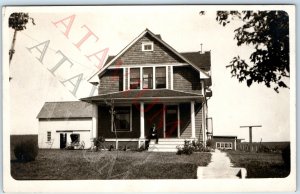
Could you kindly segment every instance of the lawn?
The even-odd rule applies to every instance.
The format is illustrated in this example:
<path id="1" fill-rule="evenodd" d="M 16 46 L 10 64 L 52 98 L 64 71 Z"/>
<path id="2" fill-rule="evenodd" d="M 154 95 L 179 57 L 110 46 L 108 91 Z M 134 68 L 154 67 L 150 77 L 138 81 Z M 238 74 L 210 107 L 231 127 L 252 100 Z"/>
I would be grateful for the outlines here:
<path id="1" fill-rule="evenodd" d="M 282 158 L 281 153 L 262 153 L 250 152 L 232 151 L 228 151 L 227 153 L 230 158 L 232 163 L 237 167 L 243 167 L 247 169 L 247 178 L 283 178 L 288 176 L 290 172 L 290 168 L 288 166 L 284 165 L 284 162 Z"/>
<path id="2" fill-rule="evenodd" d="M 131 151 L 111 151 L 93 152 L 85 150 L 39 150 L 39 154 L 35 161 L 24 163 L 17 162 L 12 155 L 11 166 L 11 173 L 14 178 L 18 180 L 65 180 L 100 179 L 196 179 L 197 166 L 205 166 L 210 162 L 211 154 L 209 153 L 194 153 L 191 155 L 177 155 L 174 153 L 137 152 Z"/>

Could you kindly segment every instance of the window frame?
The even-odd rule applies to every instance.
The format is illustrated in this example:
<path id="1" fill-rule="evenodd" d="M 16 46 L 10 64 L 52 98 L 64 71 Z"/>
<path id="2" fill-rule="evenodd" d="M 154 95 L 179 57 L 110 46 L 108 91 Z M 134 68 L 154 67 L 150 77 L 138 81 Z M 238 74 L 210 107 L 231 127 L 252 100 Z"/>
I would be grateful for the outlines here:
<path id="1" fill-rule="evenodd" d="M 135 89 L 136 90 L 141 89 L 141 84 L 142 86 L 141 79 L 141 74 L 140 67 L 133 67 L 135 68 L 130 68 L 129 75 L 129 89 L 132 90 L 130 89 Z M 132 78 L 131 73 L 132 73 L 132 69 L 137 69 L 139 74 L 139 77 L 137 78 Z M 131 85 L 132 85 L 131 82 L 132 79 L 138 79 L 138 87 L 136 88 L 132 88 Z"/>
<path id="2" fill-rule="evenodd" d="M 149 52 L 154 51 L 154 46 L 153 42 L 149 41 L 150 42 L 142 42 L 142 51 L 145 52 Z M 151 48 L 152 49 L 145 49 L 145 46 L 149 46 L 150 44 Z"/>
<path id="3" fill-rule="evenodd" d="M 142 67 L 142 87 L 140 88 L 144 89 L 154 89 L 154 84 L 153 86 L 154 80 L 154 76 L 153 67 Z M 144 78 L 144 70 L 147 68 L 152 70 L 150 71 L 152 76 L 153 77 L 150 77 Z M 149 85 L 150 82 L 152 87 L 150 88 L 149 87 L 147 88 L 144 87 L 145 82 L 144 81 L 146 78 L 148 81 L 148 87 Z M 150 81 L 149 83 L 149 79 L 151 79 L 151 83 Z"/>
<path id="4" fill-rule="evenodd" d="M 114 110 L 115 112 L 116 108 L 122 108 L 126 107 L 129 108 L 129 120 L 130 122 L 129 127 L 130 125 L 129 130 L 126 130 L 122 129 L 118 130 L 117 127 L 114 131 L 114 127 L 113 122 L 114 119 L 115 122 L 115 117 L 112 121 L 112 118 L 111 121 L 111 132 L 132 132 L 132 107 L 131 105 L 127 105 L 119 106 L 118 104 L 118 106 L 114 108 Z M 111 117 L 113 116 L 111 112 Z"/>
<path id="5" fill-rule="evenodd" d="M 47 131 L 47 142 L 51 142 L 52 136 L 52 135 L 51 131 Z"/>
<path id="6" fill-rule="evenodd" d="M 167 66 L 158 66 L 153 68 L 155 68 L 155 89 L 163 89 L 167 89 L 168 88 L 167 83 L 168 85 L 167 81 L 167 77 L 168 71 Z M 157 85 L 157 78 L 165 78 L 165 87 L 161 88 L 161 87 L 158 88 Z M 164 73 L 165 77 L 157 77 L 157 68 L 165 68 L 165 75 Z"/>

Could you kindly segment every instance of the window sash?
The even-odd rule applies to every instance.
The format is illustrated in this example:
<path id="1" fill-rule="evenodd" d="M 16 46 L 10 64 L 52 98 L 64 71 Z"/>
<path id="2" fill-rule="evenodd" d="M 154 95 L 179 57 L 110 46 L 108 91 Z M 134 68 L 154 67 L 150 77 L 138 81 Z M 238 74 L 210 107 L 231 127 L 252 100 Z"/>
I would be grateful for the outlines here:
<path id="1" fill-rule="evenodd" d="M 156 88 L 166 88 L 166 67 L 156 67 L 155 69 L 156 73 L 155 71 L 156 76 L 156 80 L 155 83 L 156 81 L 155 85 L 156 83 Z"/>
<path id="2" fill-rule="evenodd" d="M 140 69 L 138 68 L 131 68 L 130 71 L 130 89 L 140 89 Z"/>
<path id="3" fill-rule="evenodd" d="M 151 67 L 144 67 L 143 70 L 143 89 L 153 89 L 153 68 Z"/>

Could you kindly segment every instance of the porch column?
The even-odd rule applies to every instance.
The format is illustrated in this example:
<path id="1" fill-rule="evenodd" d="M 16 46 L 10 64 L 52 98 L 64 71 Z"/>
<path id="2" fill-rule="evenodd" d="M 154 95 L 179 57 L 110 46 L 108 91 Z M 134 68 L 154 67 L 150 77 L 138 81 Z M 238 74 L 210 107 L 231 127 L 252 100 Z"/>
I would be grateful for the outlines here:
<path id="1" fill-rule="evenodd" d="M 140 138 L 143 139 L 145 138 L 144 127 L 144 102 L 141 102 L 140 105 Z"/>
<path id="2" fill-rule="evenodd" d="M 195 102 L 193 101 L 191 101 L 191 122 L 192 134 L 191 138 L 196 138 L 195 129 L 195 107 L 194 109 Z"/>
<path id="3" fill-rule="evenodd" d="M 93 111 L 92 115 L 93 113 L 92 120 L 92 135 L 91 133 L 92 137 L 90 138 L 96 138 L 98 136 L 98 132 L 97 128 L 98 124 L 98 106 L 93 104 L 92 107 Z"/>

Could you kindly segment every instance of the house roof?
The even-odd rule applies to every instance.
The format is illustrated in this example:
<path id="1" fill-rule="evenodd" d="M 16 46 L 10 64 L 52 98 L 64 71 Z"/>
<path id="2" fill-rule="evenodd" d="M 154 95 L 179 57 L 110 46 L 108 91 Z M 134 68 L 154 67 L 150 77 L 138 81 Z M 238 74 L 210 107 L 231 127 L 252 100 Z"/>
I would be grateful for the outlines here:
<path id="1" fill-rule="evenodd" d="M 166 47 L 172 52 L 188 64 L 195 68 L 195 69 L 199 71 L 201 77 L 204 78 L 208 79 L 210 76 L 204 71 L 192 62 L 178 52 L 164 41 L 162 40 L 160 35 L 156 35 L 150 31 L 151 30 L 146 29 L 136 38 L 131 42 L 122 50 L 115 56 L 109 60 L 104 66 L 91 77 L 88 81 L 93 82 L 93 78 L 100 74 L 106 69 L 120 57 L 130 48 L 143 37 L 147 34 L 148 34 L 152 37 L 157 41 L 164 45 Z"/>
<path id="2" fill-rule="evenodd" d="M 179 53 L 188 59 L 190 61 L 201 69 L 205 71 L 210 71 L 211 65 L 211 55 L 210 51 L 209 51 L 202 53 L 198 52 L 189 52 Z"/>
<path id="3" fill-rule="evenodd" d="M 159 101 L 166 100 L 171 101 L 174 99 L 178 100 L 179 99 L 185 100 L 185 101 L 193 99 L 197 100 L 201 100 L 203 96 L 199 94 L 184 92 L 174 90 L 164 89 L 160 89 L 156 90 L 132 90 L 117 92 L 106 94 L 90 97 L 79 99 L 88 102 L 104 102 L 107 100 L 113 99 L 118 101 L 122 101 L 122 100 L 126 101 L 130 100 L 135 101 L 144 100 L 142 101 L 148 100 L 155 101 Z"/>
<path id="4" fill-rule="evenodd" d="M 45 103 L 37 116 L 37 118 L 41 119 L 60 118 L 83 118 L 92 117 L 93 113 L 92 104 L 86 102 L 78 101 L 65 101 L 63 102 L 45 102 Z"/>

